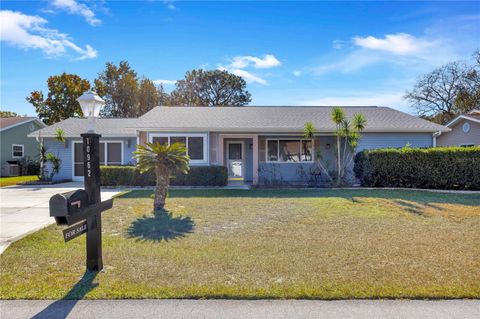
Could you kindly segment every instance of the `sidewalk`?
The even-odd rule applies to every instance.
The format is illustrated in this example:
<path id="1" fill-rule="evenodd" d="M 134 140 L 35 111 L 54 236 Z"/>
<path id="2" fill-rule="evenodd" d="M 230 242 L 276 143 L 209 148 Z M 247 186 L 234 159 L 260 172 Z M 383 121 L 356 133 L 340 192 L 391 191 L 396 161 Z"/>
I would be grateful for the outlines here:
<path id="1" fill-rule="evenodd" d="M 346 319 L 350 318 L 361 319 L 389 318 L 396 319 L 425 319 L 480 318 L 480 300 L 457 300 L 435 301 L 407 300 L 358 300 L 336 301 L 280 300 L 162 300 L 111 300 L 49 301 L 40 301 L 14 300 L 12 301 L 0 301 L 0 317 L 13 319 L 22 318 L 48 319 L 65 318 L 113 318 L 117 319 L 128 318 L 186 318 L 190 319 L 203 318 L 226 318 L 230 319 L 243 318 L 268 319 L 305 318 Z"/>
<path id="2" fill-rule="evenodd" d="M 0 255 L 11 243 L 20 239 L 53 223 L 54 219 L 49 216 L 49 199 L 53 194 L 66 192 L 80 188 L 83 188 L 83 183 L 79 182 L 64 183 L 51 185 L 29 185 L 13 186 L 0 188 Z M 108 200 L 121 191 L 117 189 L 102 189 L 102 200 Z"/>

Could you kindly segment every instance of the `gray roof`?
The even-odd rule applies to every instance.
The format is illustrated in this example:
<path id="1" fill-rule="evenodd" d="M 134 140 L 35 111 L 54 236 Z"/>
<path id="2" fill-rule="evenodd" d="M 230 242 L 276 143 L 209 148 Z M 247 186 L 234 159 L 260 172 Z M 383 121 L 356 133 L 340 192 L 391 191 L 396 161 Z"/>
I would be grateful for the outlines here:
<path id="1" fill-rule="evenodd" d="M 18 117 L 12 117 L 0 118 L 0 129 L 1 131 L 9 129 L 21 124 L 28 123 L 32 121 L 36 121 L 41 127 L 45 127 L 45 124 L 35 117 L 20 117 L 16 116 Z"/>
<path id="2" fill-rule="evenodd" d="M 158 106 L 137 119 L 97 119 L 96 131 L 104 137 L 136 136 L 136 130 L 167 131 L 187 131 L 192 132 L 219 131 L 223 132 L 294 133 L 302 132 L 306 121 L 312 121 L 318 132 L 331 133 L 336 129 L 330 118 L 332 107 L 323 106 L 313 107 L 259 107 L 174 107 Z M 365 132 L 445 132 L 451 129 L 387 107 L 343 107 L 349 119 L 356 113 L 363 113 L 367 121 Z M 87 119 L 70 118 L 31 134 L 31 136 L 37 136 L 38 132 L 44 137 L 54 137 L 56 128 L 63 128 L 66 137 L 78 137 L 81 133 L 86 132 Z"/>
<path id="3" fill-rule="evenodd" d="M 96 119 L 95 126 L 96 132 L 104 137 L 136 137 L 136 129 L 133 128 L 138 119 L 134 118 L 130 119 L 110 118 L 100 118 Z M 80 134 L 85 133 L 87 129 L 88 120 L 83 118 L 69 118 L 30 134 L 27 136 L 34 137 L 40 136 L 43 137 L 55 137 L 55 131 L 59 128 L 63 129 L 66 137 L 80 137 Z"/>
<path id="4" fill-rule="evenodd" d="M 137 129 L 153 129 L 161 131 L 218 131 L 241 132 L 302 132 L 306 121 L 312 121 L 318 132 L 333 132 L 335 128 L 331 120 L 330 115 L 333 107 L 326 106 L 308 107 L 277 107 L 157 107 L 140 117 L 136 123 Z M 363 113 L 367 121 L 365 132 L 426 132 L 449 131 L 447 127 L 386 107 L 343 107 L 349 119 L 356 113 Z"/>

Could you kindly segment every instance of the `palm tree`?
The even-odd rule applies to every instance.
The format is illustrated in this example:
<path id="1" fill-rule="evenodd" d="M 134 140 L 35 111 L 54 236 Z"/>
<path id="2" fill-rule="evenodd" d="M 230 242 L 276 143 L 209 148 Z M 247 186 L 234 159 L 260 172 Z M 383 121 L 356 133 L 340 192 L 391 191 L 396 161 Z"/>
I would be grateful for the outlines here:
<path id="1" fill-rule="evenodd" d="M 312 156 L 316 156 L 314 158 L 314 166 L 311 170 L 311 172 L 320 169 L 330 181 L 331 182 L 333 183 L 333 180 L 327 168 L 323 165 L 321 161 L 322 159 L 322 155 L 320 151 L 319 152 L 318 150 L 316 154 L 312 154 Z M 314 142 L 315 135 L 316 129 L 314 125 L 311 121 L 309 121 L 305 124 L 303 132 L 305 140 L 306 139 L 310 139 Z"/>
<path id="2" fill-rule="evenodd" d="M 341 178 L 341 140 L 342 132 L 341 127 L 344 122 L 345 122 L 346 118 L 345 114 L 343 109 L 339 107 L 334 107 L 331 114 L 331 118 L 334 123 L 336 127 L 337 147 L 337 182 L 339 182 Z"/>
<path id="3" fill-rule="evenodd" d="M 147 143 L 144 145 L 138 145 L 137 149 L 134 153 L 137 161 L 137 166 L 141 173 L 154 170 L 156 177 L 156 185 L 154 191 L 154 211 L 163 210 L 165 206 L 165 202 L 170 181 L 170 176 L 175 172 L 187 173 L 189 169 L 189 157 L 186 153 L 186 146 L 182 143 L 175 143 L 170 145 L 157 143 Z"/>

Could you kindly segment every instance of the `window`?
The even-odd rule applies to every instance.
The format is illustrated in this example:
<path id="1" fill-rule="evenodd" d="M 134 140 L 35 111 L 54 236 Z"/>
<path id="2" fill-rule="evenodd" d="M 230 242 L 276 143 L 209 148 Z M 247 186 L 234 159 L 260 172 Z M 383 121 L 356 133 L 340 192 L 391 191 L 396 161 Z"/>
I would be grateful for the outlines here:
<path id="1" fill-rule="evenodd" d="M 206 162 L 207 158 L 206 153 L 205 134 L 164 134 L 151 134 L 151 141 L 154 143 L 168 144 L 168 145 L 179 142 L 185 144 L 191 163 L 201 163 Z"/>
<path id="2" fill-rule="evenodd" d="M 188 156 L 189 154 L 191 160 L 204 160 L 203 151 L 204 147 L 203 143 L 204 145 L 203 137 L 188 137 Z"/>
<path id="3" fill-rule="evenodd" d="M 99 151 L 100 155 L 100 165 L 123 165 L 122 156 L 123 143 L 118 141 L 108 141 L 106 142 L 100 142 L 100 147 Z M 83 142 L 74 142 L 73 150 L 74 150 L 73 158 L 74 172 L 74 176 L 84 176 L 83 151 Z"/>
<path id="4" fill-rule="evenodd" d="M 159 136 L 161 137 L 153 137 L 152 142 L 152 143 L 167 144 L 168 144 L 168 137 L 164 136 Z"/>
<path id="5" fill-rule="evenodd" d="M 312 162 L 313 160 L 313 145 L 312 140 L 280 139 L 267 139 L 267 147 L 266 162 Z"/>
<path id="6" fill-rule="evenodd" d="M 231 160 L 241 160 L 242 158 L 242 143 L 231 143 L 229 144 L 228 145 L 228 159 Z"/>
<path id="7" fill-rule="evenodd" d="M 267 161 L 278 161 L 278 141 L 276 140 L 268 140 L 267 143 L 267 150 L 268 148 L 267 157 Z"/>
<path id="8" fill-rule="evenodd" d="M 23 158 L 24 156 L 24 145 L 14 144 L 12 144 L 12 157 L 15 158 Z"/>
<path id="9" fill-rule="evenodd" d="M 305 161 L 309 162 L 313 161 L 313 157 L 312 155 L 313 151 L 312 140 L 302 140 L 301 155 L 300 161 Z"/>

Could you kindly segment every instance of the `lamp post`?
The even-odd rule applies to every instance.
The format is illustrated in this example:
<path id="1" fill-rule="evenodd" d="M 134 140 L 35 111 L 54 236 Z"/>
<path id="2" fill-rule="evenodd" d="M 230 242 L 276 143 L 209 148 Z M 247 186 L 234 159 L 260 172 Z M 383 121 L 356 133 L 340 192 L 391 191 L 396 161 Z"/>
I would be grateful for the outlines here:
<path id="1" fill-rule="evenodd" d="M 89 205 L 101 204 L 100 185 L 100 145 L 99 140 L 101 135 L 95 133 L 95 120 L 99 115 L 101 109 L 106 103 L 93 91 L 87 91 L 77 99 L 81 107 L 84 116 L 88 118 L 87 133 L 81 134 L 83 141 L 84 171 L 84 186 L 88 196 Z M 101 225 L 101 214 L 96 214 L 87 218 L 87 226 L 88 230 L 86 235 L 87 247 L 87 270 L 94 271 L 99 271 L 103 269 L 102 250 Z"/>

